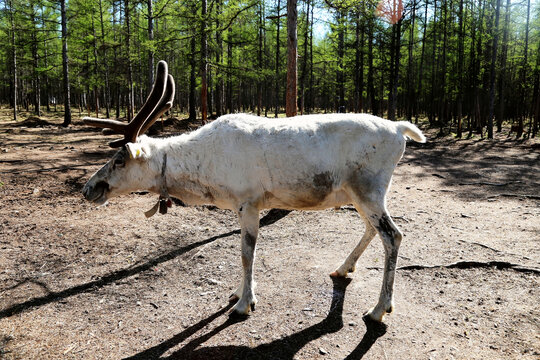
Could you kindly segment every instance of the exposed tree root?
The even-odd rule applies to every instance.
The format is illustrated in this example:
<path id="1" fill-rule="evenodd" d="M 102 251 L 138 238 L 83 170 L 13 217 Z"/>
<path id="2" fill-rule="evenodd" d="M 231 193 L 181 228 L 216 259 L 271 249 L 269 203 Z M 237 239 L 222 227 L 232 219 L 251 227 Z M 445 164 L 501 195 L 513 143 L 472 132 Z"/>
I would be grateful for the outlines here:
<path id="1" fill-rule="evenodd" d="M 499 270 L 510 269 L 519 272 L 532 273 L 536 274 L 540 274 L 540 268 L 532 267 L 525 267 L 521 265 L 502 261 L 490 261 L 486 262 L 474 261 L 462 261 L 443 265 L 411 265 L 399 267 L 398 266 L 397 270 L 402 270 L 409 271 L 429 269 L 442 268 L 450 269 L 454 268 L 461 269 L 488 268 L 495 268 Z M 382 270 L 382 268 L 378 267 L 370 267 L 367 269 Z"/>
<path id="2" fill-rule="evenodd" d="M 482 247 L 497 253 L 506 255 L 519 257 L 527 260 L 534 261 L 534 260 L 530 258 L 523 255 L 512 253 L 507 252 L 496 249 L 481 243 L 475 242 L 471 242 L 464 240 L 457 240 L 458 242 L 463 243 L 470 245 L 474 245 Z"/>
<path id="3" fill-rule="evenodd" d="M 511 182 L 502 183 L 484 182 L 477 182 L 463 183 L 459 183 L 460 186 L 473 185 L 478 185 L 497 186 L 506 186 L 510 184 L 518 183 L 522 183 L 522 181 L 509 181 Z"/>
<path id="4" fill-rule="evenodd" d="M 523 194 L 505 193 L 501 193 L 503 194 L 499 194 L 493 195 L 488 197 L 488 199 L 499 197 L 520 197 L 530 199 L 540 200 L 540 195 L 527 194 Z"/>

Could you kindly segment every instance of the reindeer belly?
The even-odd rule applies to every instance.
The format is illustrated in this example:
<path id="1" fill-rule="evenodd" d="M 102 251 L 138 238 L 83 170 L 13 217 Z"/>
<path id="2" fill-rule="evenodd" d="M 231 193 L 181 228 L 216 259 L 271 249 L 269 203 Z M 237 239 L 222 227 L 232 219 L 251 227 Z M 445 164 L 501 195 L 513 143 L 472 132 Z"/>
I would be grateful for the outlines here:
<path id="1" fill-rule="evenodd" d="M 303 210 L 320 210 L 348 204 L 351 202 L 349 197 L 344 190 L 336 190 L 328 192 L 320 191 L 320 189 L 313 188 L 309 189 L 285 190 L 272 192 L 266 191 L 260 208 L 276 208 L 294 210 L 294 209 Z"/>

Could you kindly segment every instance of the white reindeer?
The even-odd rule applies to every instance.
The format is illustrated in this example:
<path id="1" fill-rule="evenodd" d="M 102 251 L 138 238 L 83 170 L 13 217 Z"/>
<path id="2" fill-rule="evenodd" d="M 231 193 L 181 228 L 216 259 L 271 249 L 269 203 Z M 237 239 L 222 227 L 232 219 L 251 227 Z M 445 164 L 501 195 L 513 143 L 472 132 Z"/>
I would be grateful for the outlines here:
<path id="1" fill-rule="evenodd" d="M 115 196 L 143 189 L 158 193 L 161 200 L 160 212 L 164 213 L 170 204 L 169 196 L 178 198 L 188 205 L 213 204 L 221 208 L 233 210 L 238 214 L 241 227 L 243 278 L 240 285 L 230 298 L 237 301 L 233 310 L 240 314 L 248 314 L 257 302 L 253 289 L 253 264 L 259 225 L 259 211 L 271 208 L 313 210 L 325 209 L 352 203 L 365 222 L 366 231 L 360 241 L 341 266 L 329 275 L 343 277 L 354 271 L 357 260 L 377 233 L 384 243 L 385 257 L 383 283 L 378 303 L 367 313 L 374 321 L 382 321 L 385 314 L 393 310 L 392 292 L 397 259 L 402 234 L 390 217 L 386 205 L 386 196 L 393 172 L 404 151 L 407 137 L 419 142 L 425 142 L 425 138 L 418 128 L 407 122 L 393 122 L 365 114 L 312 115 L 281 119 L 269 119 L 243 114 L 227 115 L 189 134 L 159 139 L 140 136 L 159 116 L 171 106 L 174 95 L 174 80 L 167 73 L 167 64 L 160 61 L 154 87 L 146 103 L 130 124 L 115 121 L 84 118 L 87 124 L 104 128 L 109 132 L 124 133 L 124 139 L 111 142 L 111 146 L 121 148 L 112 159 L 91 177 L 84 187 L 83 193 L 87 200 L 100 204 Z M 146 215 L 153 215 L 157 206 Z"/>

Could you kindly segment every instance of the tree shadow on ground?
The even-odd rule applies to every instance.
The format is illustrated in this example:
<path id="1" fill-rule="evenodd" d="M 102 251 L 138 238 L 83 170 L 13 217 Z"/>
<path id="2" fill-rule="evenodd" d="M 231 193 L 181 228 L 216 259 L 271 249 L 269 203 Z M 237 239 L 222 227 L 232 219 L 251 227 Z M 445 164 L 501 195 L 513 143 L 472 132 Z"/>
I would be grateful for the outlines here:
<path id="1" fill-rule="evenodd" d="M 438 140 L 430 140 L 427 144 L 408 143 L 408 148 L 400 165 L 415 164 L 426 170 L 417 174 L 419 185 L 424 178 L 434 176 L 441 179 L 442 185 L 451 189 L 445 189 L 445 191 L 451 191 L 455 196 L 466 200 L 490 197 L 503 193 L 528 194 L 537 192 L 540 183 L 534 181 L 540 177 L 539 169 L 537 165 L 540 161 L 540 153 L 528 144 L 517 143 L 516 141 L 489 140 L 457 140 L 445 138 Z"/>
<path id="2" fill-rule="evenodd" d="M 115 282 L 149 270 L 155 266 L 178 257 L 194 249 L 217 240 L 231 236 L 236 234 L 240 234 L 240 230 L 236 229 L 225 233 L 208 238 L 170 251 L 160 256 L 154 258 L 132 267 L 115 271 L 96 280 L 92 281 L 59 291 L 48 291 L 49 287 L 44 283 L 40 282 L 40 286 L 47 291 L 47 295 L 32 298 L 22 303 L 12 305 L 4 309 L 0 310 L 0 319 L 12 316 L 20 313 L 26 310 L 62 300 L 78 294 L 96 291 L 98 289 L 111 284 Z M 288 210 L 273 209 L 260 219 L 260 226 L 262 227 L 270 225 L 284 217 L 291 211 Z M 24 279 L 23 282 L 34 282 L 34 279 Z"/>
<path id="3" fill-rule="evenodd" d="M 254 348 L 232 345 L 205 347 L 199 348 L 200 345 L 227 328 L 242 320 L 235 316 L 229 316 L 224 322 L 208 332 L 195 338 L 168 356 L 162 357 L 165 353 L 189 338 L 225 313 L 229 309 L 230 305 L 222 309 L 188 328 L 180 333 L 158 345 L 126 359 L 132 360 L 145 359 L 187 359 L 191 360 L 204 359 L 222 360 L 227 359 L 280 359 L 287 360 L 292 359 L 307 344 L 325 335 L 337 332 L 344 327 L 342 315 L 346 289 L 350 282 L 351 278 L 332 278 L 333 284 L 333 294 L 330 309 L 327 317 L 320 322 L 295 333 L 269 343 L 260 345 Z M 360 343 L 346 359 L 360 359 L 367 353 L 379 337 L 383 336 L 386 332 L 386 325 L 372 321 L 364 316 L 364 321 L 366 325 L 366 331 Z"/>

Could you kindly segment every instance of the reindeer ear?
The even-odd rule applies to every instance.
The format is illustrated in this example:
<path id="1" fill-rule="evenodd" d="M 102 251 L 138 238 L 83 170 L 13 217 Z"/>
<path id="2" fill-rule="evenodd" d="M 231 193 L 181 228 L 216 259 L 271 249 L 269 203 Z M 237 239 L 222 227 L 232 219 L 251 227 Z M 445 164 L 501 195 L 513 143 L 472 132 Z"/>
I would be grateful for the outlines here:
<path id="1" fill-rule="evenodd" d="M 145 145 L 140 143 L 132 143 L 130 142 L 125 145 L 131 159 L 137 159 L 141 158 L 144 159 L 148 158 L 150 156 L 150 152 L 149 147 Z"/>

